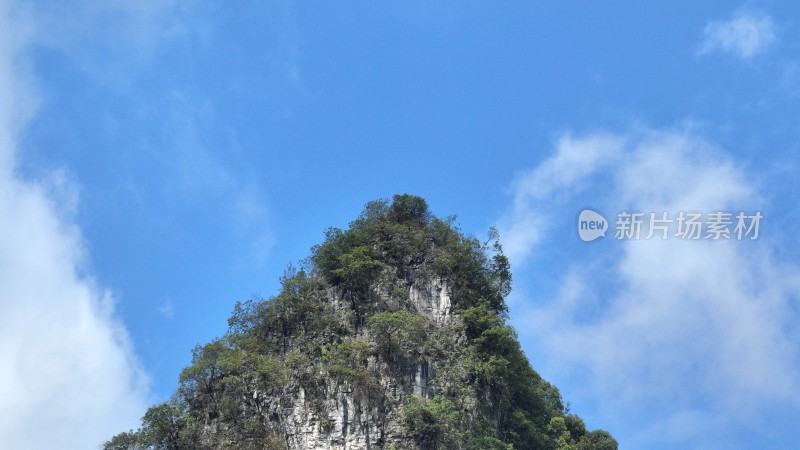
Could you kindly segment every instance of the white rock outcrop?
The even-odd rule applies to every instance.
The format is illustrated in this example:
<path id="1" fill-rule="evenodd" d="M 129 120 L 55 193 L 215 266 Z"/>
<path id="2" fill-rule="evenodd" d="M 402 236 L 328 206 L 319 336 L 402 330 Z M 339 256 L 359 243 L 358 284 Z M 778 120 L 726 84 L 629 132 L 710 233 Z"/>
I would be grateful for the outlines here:
<path id="1" fill-rule="evenodd" d="M 437 278 L 435 279 L 426 279 L 418 280 L 411 286 L 409 297 L 411 304 L 415 307 L 417 312 L 428 318 L 436 324 L 440 326 L 448 323 L 452 317 L 453 313 L 453 309 L 448 286 L 446 279 Z"/>

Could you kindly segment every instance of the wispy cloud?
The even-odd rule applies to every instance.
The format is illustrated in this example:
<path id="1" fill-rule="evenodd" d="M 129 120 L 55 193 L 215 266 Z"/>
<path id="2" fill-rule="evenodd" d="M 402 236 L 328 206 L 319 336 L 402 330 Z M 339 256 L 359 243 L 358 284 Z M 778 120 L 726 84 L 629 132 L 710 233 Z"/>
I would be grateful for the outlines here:
<path id="1" fill-rule="evenodd" d="M 732 54 L 743 59 L 748 60 L 760 53 L 776 40 L 775 27 L 770 16 L 756 13 L 741 13 L 726 21 L 713 21 L 708 23 L 704 30 L 704 39 L 698 50 L 698 54 L 704 54 L 714 51 L 720 51 Z"/>
<path id="2" fill-rule="evenodd" d="M 168 124 L 169 132 L 173 139 L 171 149 L 163 154 L 163 161 L 172 180 L 169 187 L 184 196 L 201 198 L 204 203 L 216 199 L 237 238 L 247 249 L 240 264 L 246 266 L 260 266 L 266 261 L 273 243 L 266 200 L 261 188 L 248 174 L 237 173 L 218 154 L 208 150 L 211 145 L 202 130 L 207 127 L 221 127 L 212 104 L 207 101 L 200 101 L 175 91 L 172 95 L 170 120 Z M 232 140 L 225 145 L 236 146 Z"/>
<path id="3" fill-rule="evenodd" d="M 558 210 L 564 198 L 564 189 L 582 189 L 585 178 L 599 169 L 613 163 L 623 151 L 625 141 L 622 137 L 609 134 L 598 134 L 585 137 L 576 138 L 568 134 L 560 139 L 558 145 L 559 150 L 558 154 L 517 178 L 514 183 L 514 193 L 513 208 L 500 222 L 500 227 L 503 231 L 506 252 L 514 265 L 519 266 L 525 263 L 534 247 L 539 243 L 549 227 L 549 218 L 554 210 Z"/>
<path id="4" fill-rule="evenodd" d="M 665 240 L 609 242 L 608 253 L 594 252 L 584 245 L 561 273 L 551 268 L 561 290 L 534 302 L 518 297 L 514 300 L 521 333 L 537 343 L 540 363 L 589 387 L 605 418 L 619 417 L 617 424 L 645 431 L 624 436 L 624 443 L 632 448 L 649 448 L 656 444 L 686 448 L 727 448 L 731 428 L 753 427 L 776 410 L 800 412 L 800 360 L 796 351 L 800 332 L 790 325 L 797 322 L 796 303 L 800 294 L 800 272 L 794 263 L 778 259 L 767 238 L 754 244 L 736 241 L 716 242 Z M 649 131 L 622 135 L 590 135 L 559 140 L 554 155 L 516 182 L 517 196 L 507 220 L 506 247 L 515 255 L 531 255 L 532 241 L 514 236 L 542 211 L 555 215 L 551 205 L 591 204 L 612 212 L 624 210 L 665 211 L 749 208 L 762 204 L 760 188 L 728 155 L 688 131 Z M 581 154 L 590 155 L 589 162 L 573 162 L 573 171 L 551 171 Z M 541 262 L 559 255 L 539 252 Z M 598 191 L 583 189 L 581 183 L 593 185 Z M 546 225 L 539 225 L 538 235 L 545 235 Z M 521 208 L 529 213 L 516 215 Z"/>
<path id="5" fill-rule="evenodd" d="M 99 2 L 88 0 L 77 0 L 72 2 L 42 2 L 28 7 L 28 12 L 36 17 L 35 43 L 74 56 L 68 61 L 83 70 L 86 75 L 103 82 L 124 85 L 130 81 L 131 75 L 148 66 L 148 62 L 159 52 L 159 47 L 176 40 L 187 39 L 194 33 L 202 32 L 188 27 L 186 19 L 193 14 L 194 2 L 179 2 L 172 0 L 144 0 L 133 2 L 118 0 Z"/>
<path id="6" fill-rule="evenodd" d="M 175 310 L 173 305 L 171 301 L 167 299 L 157 310 L 162 316 L 168 319 L 172 319 L 175 314 Z"/>
<path id="7" fill-rule="evenodd" d="M 786 63 L 782 69 L 782 71 L 779 83 L 779 87 L 792 99 L 800 98 L 800 63 L 792 61 L 793 62 Z"/>
<path id="8" fill-rule="evenodd" d="M 148 381 L 137 360 L 124 327 L 114 315 L 112 295 L 95 281 L 87 271 L 86 249 L 73 215 L 79 192 L 63 170 L 39 180 L 22 179 L 17 170 L 19 136 L 33 114 L 36 96 L 26 56 L 37 28 L 30 11 L 0 0 L 0 101 L 0 360 L 0 448 L 50 449 L 54 448 L 75 449 L 95 448 L 114 433 L 136 426 L 148 402 Z"/>
<path id="9" fill-rule="evenodd" d="M 239 238 L 246 241 L 248 250 L 244 256 L 244 260 L 240 261 L 240 265 L 260 267 L 266 262 L 274 243 L 273 235 L 269 225 L 269 215 L 264 196 L 256 184 L 251 183 L 240 187 L 237 193 L 233 204 L 234 228 L 238 234 Z"/>

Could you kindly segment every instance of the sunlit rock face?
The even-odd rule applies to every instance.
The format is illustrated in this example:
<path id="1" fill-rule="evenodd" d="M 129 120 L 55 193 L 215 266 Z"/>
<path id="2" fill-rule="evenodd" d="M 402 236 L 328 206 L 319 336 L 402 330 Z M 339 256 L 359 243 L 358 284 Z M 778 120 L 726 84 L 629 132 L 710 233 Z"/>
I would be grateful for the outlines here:
<path id="1" fill-rule="evenodd" d="M 409 393 L 422 397 L 431 397 L 436 390 L 435 361 L 426 361 L 406 369 L 402 384 L 410 388 L 410 392 L 389 374 L 389 367 L 375 359 L 370 359 L 370 368 L 384 374 L 380 379 L 379 389 L 383 394 L 382 398 L 362 394 L 357 386 L 352 386 L 348 383 L 341 384 L 329 379 L 325 380 L 321 388 L 324 400 L 315 404 L 309 400 L 319 394 L 307 392 L 299 383 L 291 382 L 280 397 L 293 399 L 289 405 L 281 405 L 277 396 L 269 408 L 271 419 L 281 424 L 290 449 L 347 449 L 352 450 L 390 448 L 413 448 L 413 444 L 405 434 L 398 406 L 403 404 Z M 448 325 L 454 317 L 447 280 L 439 278 L 423 278 L 415 281 L 409 289 L 405 306 L 426 318 L 432 327 L 440 327 Z M 399 301 L 391 298 L 391 287 L 375 285 L 373 292 L 378 302 Z M 327 292 L 334 297 L 330 300 L 341 307 L 350 306 L 335 289 Z"/>
<path id="2" fill-rule="evenodd" d="M 437 325 L 444 325 L 449 322 L 453 314 L 453 309 L 448 288 L 447 281 L 440 278 L 419 280 L 412 285 L 410 289 L 410 301 L 416 311 L 429 319 Z"/>

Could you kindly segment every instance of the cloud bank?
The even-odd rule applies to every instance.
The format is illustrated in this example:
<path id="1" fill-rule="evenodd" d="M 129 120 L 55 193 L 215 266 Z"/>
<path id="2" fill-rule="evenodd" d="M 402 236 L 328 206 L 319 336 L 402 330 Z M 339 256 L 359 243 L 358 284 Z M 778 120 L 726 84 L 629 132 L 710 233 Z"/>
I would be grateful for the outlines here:
<path id="1" fill-rule="evenodd" d="M 757 241 L 691 241 L 669 240 L 614 241 L 613 230 L 600 243 L 563 245 L 551 251 L 542 236 L 577 241 L 573 218 L 581 208 L 591 204 L 606 212 L 613 228 L 616 211 L 631 211 L 752 210 L 764 205 L 764 189 L 728 155 L 688 130 L 665 131 L 644 130 L 625 134 L 593 134 L 559 139 L 553 155 L 517 180 L 513 206 L 502 221 L 501 234 L 514 264 L 547 265 L 558 281 L 552 293 L 513 298 L 518 331 L 538 347 L 537 362 L 575 386 L 585 386 L 587 398 L 595 399 L 606 427 L 642 431 L 620 436 L 625 448 L 731 448 L 736 430 L 757 434 L 769 432 L 763 426 L 777 414 L 796 414 L 800 409 L 800 362 L 797 351 L 800 333 L 796 328 L 800 278 L 797 265 L 777 257 L 766 234 Z M 551 265 L 563 253 L 570 255 L 561 273 Z M 570 233 L 558 234 L 559 222 L 566 215 Z"/>
<path id="2" fill-rule="evenodd" d="M 147 380 L 136 360 L 124 328 L 113 314 L 113 300 L 109 292 L 99 286 L 86 271 L 86 249 L 72 215 L 77 198 L 66 176 L 57 173 L 43 180 L 24 180 L 16 170 L 18 140 L 27 120 L 32 117 L 36 95 L 27 80 L 32 78 L 25 68 L 25 53 L 32 38 L 33 23 L 7 2 L 0 2 L 0 180 L 0 360 L 0 448 L 39 449 L 82 449 L 95 448 L 114 434 L 137 425 L 147 403 Z"/>

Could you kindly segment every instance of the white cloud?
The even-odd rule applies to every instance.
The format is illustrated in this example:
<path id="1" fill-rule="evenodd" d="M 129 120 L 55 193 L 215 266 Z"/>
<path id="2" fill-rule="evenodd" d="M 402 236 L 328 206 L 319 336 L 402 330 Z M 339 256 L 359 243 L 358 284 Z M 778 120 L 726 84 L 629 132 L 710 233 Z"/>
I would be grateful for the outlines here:
<path id="1" fill-rule="evenodd" d="M 776 39 L 774 24 L 769 16 L 750 13 L 742 13 L 727 21 L 714 21 L 707 24 L 704 30 L 705 38 L 699 48 L 698 53 L 703 54 L 718 50 L 735 55 L 743 59 L 747 60 L 761 52 Z"/>
<path id="2" fill-rule="evenodd" d="M 507 255 L 515 266 L 522 265 L 529 256 L 532 249 L 541 239 L 543 234 L 547 231 L 551 209 L 557 209 L 564 187 L 585 187 L 583 180 L 602 167 L 614 162 L 622 152 L 625 142 L 621 137 L 605 134 L 598 134 L 583 138 L 575 138 L 568 135 L 561 138 L 558 144 L 560 150 L 558 154 L 530 171 L 519 176 L 514 184 L 514 197 L 513 210 L 499 222 L 504 240 Z M 531 208 L 531 204 L 538 204 L 536 211 Z M 542 199 L 548 199 L 547 203 L 541 203 Z"/>
<path id="3" fill-rule="evenodd" d="M 763 236 L 756 242 L 662 240 L 607 242 L 609 253 L 599 255 L 586 246 L 573 256 L 565 272 L 549 274 L 559 280 L 560 291 L 548 298 L 525 302 L 517 297 L 513 305 L 521 310 L 516 318 L 521 334 L 540 344 L 539 359 L 551 372 L 582 380 L 602 407 L 603 417 L 647 432 L 626 436 L 629 448 L 649 448 L 668 439 L 679 448 L 723 448 L 730 428 L 752 426 L 777 410 L 800 412 L 800 360 L 796 351 L 800 338 L 795 310 L 800 292 L 800 272 L 795 264 L 779 261 L 770 247 L 769 236 Z M 763 204 L 758 187 L 730 157 L 690 132 L 647 132 L 622 136 L 596 135 L 560 140 L 554 155 L 518 181 L 513 211 L 506 217 L 505 246 L 514 255 L 530 255 L 534 242 L 513 235 L 528 224 L 527 218 L 547 214 L 583 197 L 607 211 L 633 210 L 678 212 L 682 210 L 747 209 Z M 592 156 L 587 162 L 559 169 L 581 154 Z M 602 179 L 603 192 L 587 191 L 580 184 L 597 184 Z M 558 255 L 539 254 L 541 262 Z M 537 236 L 548 229 L 538 224 Z"/>
<path id="4" fill-rule="evenodd" d="M 0 361 L 0 448 L 49 449 L 55 448 L 80 449 L 94 448 L 113 435 L 136 425 L 147 404 L 147 379 L 140 368 L 123 327 L 113 313 L 113 299 L 85 271 L 85 247 L 70 212 L 76 200 L 76 193 L 63 173 L 55 173 L 49 180 L 34 181 L 22 179 L 16 170 L 17 142 L 26 121 L 33 113 L 33 90 L 28 82 L 31 78 L 25 67 L 24 53 L 32 37 L 30 17 L 9 3 L 0 0 L 0 100 Z"/>

